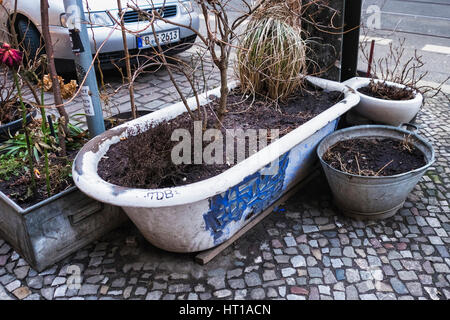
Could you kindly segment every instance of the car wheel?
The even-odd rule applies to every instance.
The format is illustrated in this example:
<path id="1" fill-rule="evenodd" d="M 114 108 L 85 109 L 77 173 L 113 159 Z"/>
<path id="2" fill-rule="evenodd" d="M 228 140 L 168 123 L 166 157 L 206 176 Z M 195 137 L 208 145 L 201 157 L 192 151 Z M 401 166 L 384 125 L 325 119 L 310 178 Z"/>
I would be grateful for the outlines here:
<path id="1" fill-rule="evenodd" d="M 16 28 L 19 42 L 26 52 L 26 56 L 27 56 L 31 59 L 35 59 L 41 54 L 45 52 L 45 49 L 40 50 L 41 44 L 41 37 L 39 32 L 32 22 L 25 18 L 20 18 L 16 24 Z"/>

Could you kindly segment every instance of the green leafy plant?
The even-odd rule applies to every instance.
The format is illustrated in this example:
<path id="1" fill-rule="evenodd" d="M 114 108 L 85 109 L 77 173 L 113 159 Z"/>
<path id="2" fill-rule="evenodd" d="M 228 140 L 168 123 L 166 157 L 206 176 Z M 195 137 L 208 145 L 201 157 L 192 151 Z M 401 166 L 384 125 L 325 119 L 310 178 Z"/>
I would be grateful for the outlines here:
<path id="1" fill-rule="evenodd" d="M 0 63 L 4 65 L 10 69 L 12 73 L 16 89 L 22 115 L 22 126 L 24 129 L 25 135 L 25 139 L 28 152 L 28 159 L 30 168 L 34 167 L 33 166 L 33 159 L 31 153 L 31 147 L 27 125 L 27 109 L 23 101 L 21 87 L 19 79 L 18 69 L 22 64 L 23 53 L 21 51 L 14 49 L 7 43 L 3 43 L 3 44 L 0 48 Z M 33 193 L 36 193 L 36 183 L 33 175 L 32 177 L 32 189 Z"/>
<path id="2" fill-rule="evenodd" d="M 1 155 L 0 156 L 0 180 L 7 180 L 7 181 L 13 176 L 18 176 L 22 170 L 23 168 L 23 161 L 15 157 L 8 156 L 8 155 L 3 154 Z"/>
<path id="3" fill-rule="evenodd" d="M 57 122 L 53 122 L 53 131 L 50 128 L 50 126 L 44 127 L 39 125 L 39 121 L 36 119 L 34 124 L 29 125 L 29 133 L 31 144 L 32 156 L 36 162 L 40 162 L 40 159 L 45 150 L 55 153 L 60 152 L 58 138 L 51 135 L 52 133 L 57 131 L 59 127 Z M 9 156 L 21 158 L 28 157 L 28 151 L 25 132 L 18 132 L 7 141 L 5 141 L 0 147 L 0 153 L 3 153 Z M 67 150 L 76 150 L 80 148 L 87 139 L 85 131 L 77 126 L 69 123 L 68 127 L 69 131 L 69 135 L 66 139 L 66 144 Z M 46 141 L 46 136 L 48 140 Z"/>
<path id="4" fill-rule="evenodd" d="M 34 164 L 34 169 L 30 170 L 27 161 L 23 161 L 24 154 L 21 151 L 17 156 L 13 156 L 4 154 L 0 155 L 0 182 L 7 182 L 12 188 L 9 194 L 11 198 L 20 202 L 27 202 L 35 196 L 31 188 L 31 179 L 35 178 L 37 189 L 41 192 L 46 189 L 49 197 L 53 194 L 60 192 L 71 186 L 70 180 L 67 178 L 72 177 L 71 167 L 72 169 L 72 161 L 62 157 L 58 157 L 54 154 L 50 154 L 48 158 L 48 162 L 42 162 Z M 48 174 L 42 174 L 46 169 L 48 163 Z"/>

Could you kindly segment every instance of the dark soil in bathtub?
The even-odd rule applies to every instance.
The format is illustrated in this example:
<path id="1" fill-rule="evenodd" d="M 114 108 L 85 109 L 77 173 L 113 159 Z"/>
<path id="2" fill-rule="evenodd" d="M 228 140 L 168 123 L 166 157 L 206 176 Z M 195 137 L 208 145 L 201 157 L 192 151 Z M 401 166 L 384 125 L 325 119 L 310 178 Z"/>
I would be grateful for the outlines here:
<path id="1" fill-rule="evenodd" d="M 213 156 L 223 159 L 222 164 L 202 164 L 194 164 L 194 123 L 186 112 L 171 121 L 165 121 L 158 125 L 111 146 L 106 154 L 99 164 L 97 173 L 105 180 L 113 184 L 127 187 L 142 188 L 160 188 L 178 186 L 200 181 L 217 175 L 230 168 L 234 163 L 227 164 L 226 155 L 226 143 L 223 141 L 223 158 L 213 152 Z M 280 138 L 344 98 L 342 92 L 327 92 L 310 87 L 307 91 L 298 94 L 276 108 L 268 102 L 256 99 L 246 98 L 236 89 L 231 92 L 228 99 L 227 113 L 220 130 L 225 141 L 227 130 L 244 129 L 267 129 L 269 133 L 267 143 L 271 140 L 270 131 L 278 128 Z M 191 153 L 192 164 L 174 164 L 171 157 L 172 149 L 181 142 L 170 140 L 175 129 L 186 129 L 192 138 Z M 215 127 L 217 100 L 204 107 L 208 117 L 207 129 Z M 249 144 L 246 143 L 245 158 L 249 155 Z M 211 139 L 203 143 L 203 149 L 211 144 Z M 236 145 L 239 139 L 235 138 L 231 141 Z M 238 159 L 235 147 L 234 158 Z"/>
<path id="2" fill-rule="evenodd" d="M 389 176 L 404 173 L 421 167 L 427 164 L 424 154 L 410 143 L 406 137 L 403 141 L 387 138 L 359 138 L 357 139 L 351 139 L 339 142 L 328 149 L 323 156 L 323 160 L 336 169 L 345 172 L 357 175 L 366 176 Z"/>
<path id="3" fill-rule="evenodd" d="M 359 88 L 358 91 L 364 94 L 375 98 L 387 100 L 410 100 L 414 98 L 414 94 L 412 90 L 390 86 L 383 82 L 376 82 L 378 83 L 371 82 L 369 85 Z"/>

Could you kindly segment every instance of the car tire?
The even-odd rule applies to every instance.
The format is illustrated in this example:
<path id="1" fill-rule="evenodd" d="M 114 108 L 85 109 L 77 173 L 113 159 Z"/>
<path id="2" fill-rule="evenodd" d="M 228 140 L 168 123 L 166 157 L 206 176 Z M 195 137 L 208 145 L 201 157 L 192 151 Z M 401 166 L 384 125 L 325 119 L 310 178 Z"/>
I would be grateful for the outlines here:
<path id="1" fill-rule="evenodd" d="M 45 49 L 39 50 L 41 46 L 41 36 L 39 32 L 32 22 L 25 18 L 20 18 L 16 24 L 17 36 L 18 34 L 18 40 L 27 52 L 29 59 L 35 59 L 40 55 L 45 52 Z"/>

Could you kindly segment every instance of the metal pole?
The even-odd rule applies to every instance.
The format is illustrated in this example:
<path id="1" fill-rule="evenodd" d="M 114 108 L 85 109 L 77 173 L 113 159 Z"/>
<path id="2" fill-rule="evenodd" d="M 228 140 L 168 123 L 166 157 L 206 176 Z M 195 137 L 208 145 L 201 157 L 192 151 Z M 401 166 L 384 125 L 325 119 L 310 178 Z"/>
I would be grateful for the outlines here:
<path id="1" fill-rule="evenodd" d="M 375 40 L 372 40 L 371 43 L 370 52 L 369 56 L 368 67 L 366 75 L 366 77 L 370 77 L 371 73 L 371 69 L 373 58 L 375 42 Z"/>
<path id="2" fill-rule="evenodd" d="M 82 22 L 86 21 L 83 8 L 82 0 L 64 0 L 64 4 L 66 15 L 66 21 L 72 44 L 72 48 L 75 57 L 74 59 L 78 80 L 80 84 L 86 75 L 86 73 L 92 63 L 92 54 L 86 24 Z M 94 67 L 92 67 L 82 87 L 81 94 L 83 102 L 84 112 L 85 112 L 89 131 L 91 138 L 105 131 L 102 109 Z"/>
<path id="3" fill-rule="evenodd" d="M 344 9 L 344 31 L 342 45 L 341 72 L 340 81 L 344 81 L 356 76 L 357 70 L 359 43 L 359 36 L 361 16 L 362 0 L 345 0 Z"/>

